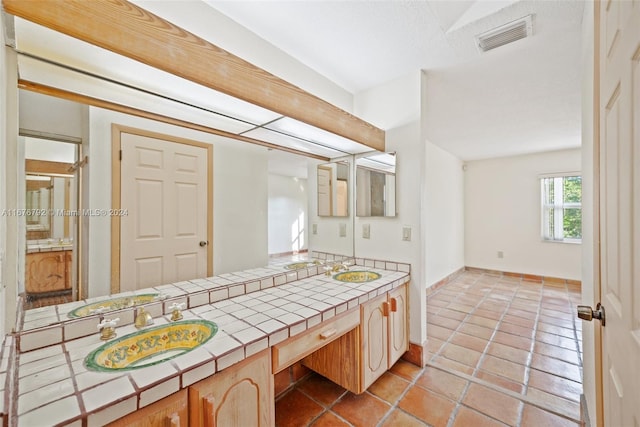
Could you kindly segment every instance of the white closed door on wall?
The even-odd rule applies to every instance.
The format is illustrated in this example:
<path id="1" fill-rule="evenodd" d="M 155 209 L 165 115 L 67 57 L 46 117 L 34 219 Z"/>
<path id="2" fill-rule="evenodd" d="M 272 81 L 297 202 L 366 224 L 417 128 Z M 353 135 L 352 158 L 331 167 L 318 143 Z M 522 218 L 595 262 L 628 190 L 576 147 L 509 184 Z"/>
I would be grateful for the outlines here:
<path id="1" fill-rule="evenodd" d="M 332 169 L 319 166 L 317 170 L 318 188 L 318 216 L 332 216 Z"/>
<path id="2" fill-rule="evenodd" d="M 191 279 L 206 277 L 208 244 L 207 239 L 207 150 L 201 147 L 169 141 L 154 137 L 121 133 L 121 208 L 128 213 L 121 218 L 120 279 L 120 291 L 132 290 Z"/>
<path id="3" fill-rule="evenodd" d="M 602 356 L 599 362 L 602 375 L 604 426 L 640 426 L 640 4 L 629 1 L 612 0 L 599 2 L 599 56 L 600 180 L 600 253 L 601 302 L 605 309 L 606 324 L 601 326 L 602 340 Z"/>

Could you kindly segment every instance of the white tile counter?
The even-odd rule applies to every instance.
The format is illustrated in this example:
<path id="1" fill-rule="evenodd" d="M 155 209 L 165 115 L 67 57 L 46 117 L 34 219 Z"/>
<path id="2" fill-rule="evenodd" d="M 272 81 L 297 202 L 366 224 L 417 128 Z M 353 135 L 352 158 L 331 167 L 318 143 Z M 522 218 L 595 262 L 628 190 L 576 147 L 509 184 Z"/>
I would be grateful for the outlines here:
<path id="1" fill-rule="evenodd" d="M 88 426 L 103 425 L 167 396 L 288 338 L 299 334 L 337 315 L 357 308 L 368 300 L 406 283 L 410 278 L 410 265 L 367 260 L 358 260 L 361 265 L 352 266 L 350 270 L 370 270 L 381 274 L 381 278 L 367 283 L 356 284 L 340 282 L 322 273 L 292 281 L 261 288 L 248 292 L 243 280 L 244 293 L 233 297 L 233 283 L 226 283 L 227 297 L 182 311 L 185 319 L 203 319 L 215 322 L 219 329 L 213 338 L 195 350 L 157 365 L 134 370 L 111 373 L 89 371 L 84 365 L 84 358 L 93 350 L 103 344 L 96 330 L 90 335 L 72 340 L 59 340 L 46 347 L 16 354 L 18 367 L 15 377 L 18 398 L 14 401 L 11 408 L 20 426 L 36 427 L 67 423 L 80 426 L 85 418 Z M 137 331 L 132 324 L 116 328 L 119 338 Z M 155 326 L 169 322 L 169 316 L 154 316 Z M 190 281 L 194 286 L 207 285 L 198 281 Z M 230 280 L 223 275 L 216 280 Z M 186 292 L 185 297 L 188 301 L 190 293 Z M 210 283 L 211 279 L 201 279 Z"/>

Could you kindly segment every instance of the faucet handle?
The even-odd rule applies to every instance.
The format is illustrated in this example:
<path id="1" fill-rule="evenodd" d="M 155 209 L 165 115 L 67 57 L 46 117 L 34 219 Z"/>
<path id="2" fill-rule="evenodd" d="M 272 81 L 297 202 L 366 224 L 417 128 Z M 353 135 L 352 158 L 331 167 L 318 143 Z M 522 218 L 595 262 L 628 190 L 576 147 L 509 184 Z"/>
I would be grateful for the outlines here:
<path id="1" fill-rule="evenodd" d="M 180 311 L 186 307 L 186 305 L 183 301 L 183 303 L 176 303 L 174 302 L 168 309 L 172 311 L 171 320 L 174 321 L 180 320 L 184 317 Z"/>
<path id="2" fill-rule="evenodd" d="M 117 318 L 112 319 L 108 319 L 104 318 L 97 326 L 98 330 L 108 327 L 115 327 L 117 323 L 121 319 Z"/>
<path id="3" fill-rule="evenodd" d="M 167 308 L 170 310 L 182 310 L 186 307 L 186 303 L 184 303 L 184 302 L 180 303 L 175 302 Z"/>
<path id="4" fill-rule="evenodd" d="M 93 314 L 102 314 L 107 308 L 103 306 L 100 306 L 94 309 L 90 309 L 90 313 Z"/>

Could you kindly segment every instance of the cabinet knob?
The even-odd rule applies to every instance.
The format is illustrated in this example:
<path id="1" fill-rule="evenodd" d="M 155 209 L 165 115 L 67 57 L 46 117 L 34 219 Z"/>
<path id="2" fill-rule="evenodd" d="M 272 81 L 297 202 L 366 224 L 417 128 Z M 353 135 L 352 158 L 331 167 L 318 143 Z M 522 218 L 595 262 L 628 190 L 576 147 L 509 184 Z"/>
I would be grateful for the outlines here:
<path id="1" fill-rule="evenodd" d="M 334 328 L 327 331 L 320 333 L 320 337 L 321 339 L 325 339 L 329 338 L 337 333 L 337 330 Z"/>
<path id="2" fill-rule="evenodd" d="M 166 417 L 166 424 L 170 427 L 181 427 L 180 418 L 179 414 L 174 412 Z"/>
<path id="3" fill-rule="evenodd" d="M 382 306 L 383 311 L 383 315 L 384 317 L 388 317 L 389 315 L 389 303 L 385 301 Z"/>
<path id="4" fill-rule="evenodd" d="M 216 427 L 215 412 L 215 400 L 213 396 L 209 395 L 203 398 L 203 427 Z"/>

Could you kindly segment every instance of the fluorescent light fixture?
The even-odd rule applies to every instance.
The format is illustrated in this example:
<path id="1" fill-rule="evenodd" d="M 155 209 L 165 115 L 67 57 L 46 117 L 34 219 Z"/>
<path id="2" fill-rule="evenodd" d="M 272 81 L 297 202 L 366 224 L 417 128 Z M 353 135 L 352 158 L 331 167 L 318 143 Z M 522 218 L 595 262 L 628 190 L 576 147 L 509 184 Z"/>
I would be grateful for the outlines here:
<path id="1" fill-rule="evenodd" d="M 273 130 L 298 138 L 327 147 L 333 148 L 342 152 L 342 154 L 354 154 L 366 152 L 371 150 L 371 148 L 346 138 L 306 124 L 300 121 L 288 117 L 284 117 L 264 126 L 265 128 Z"/>

